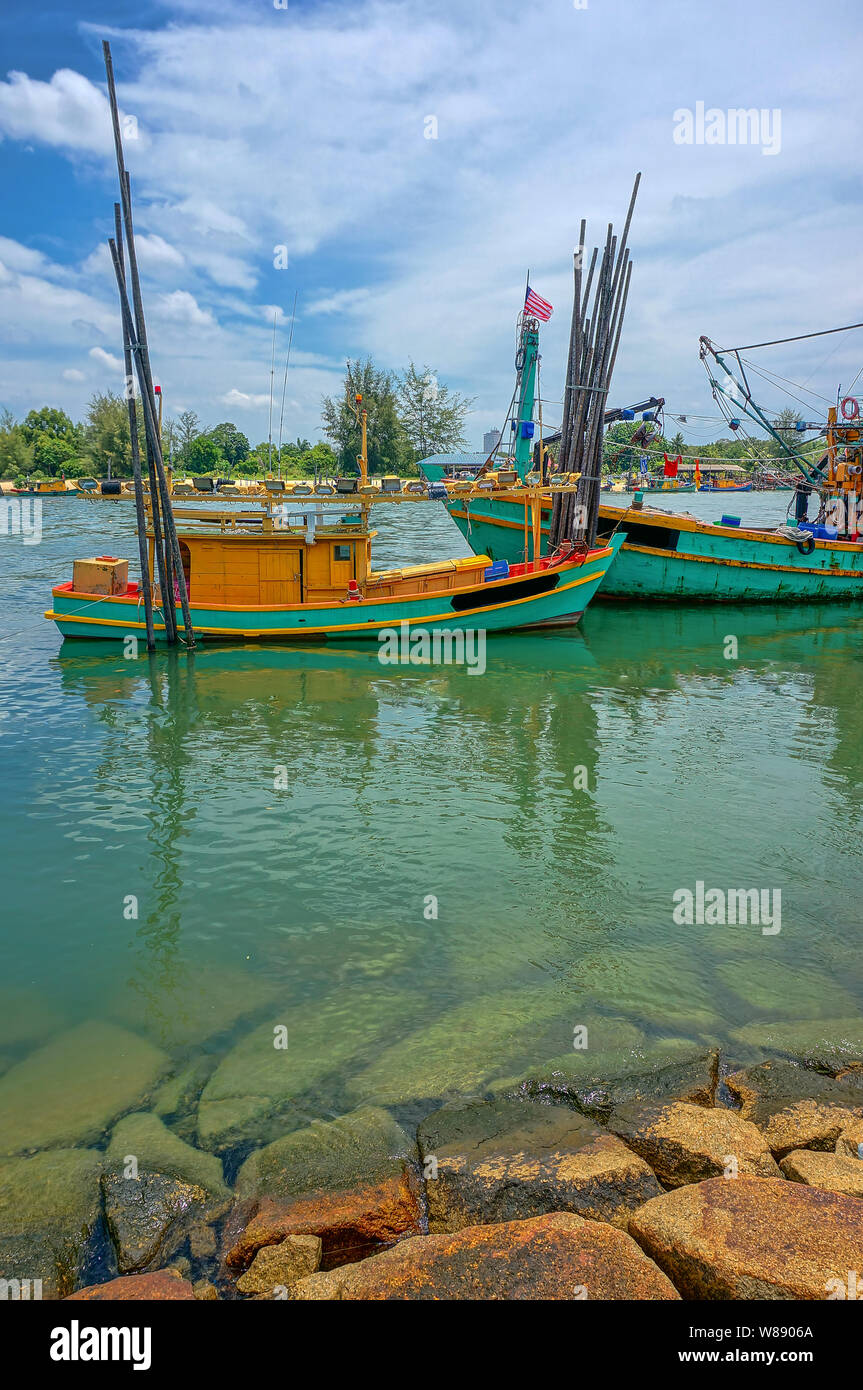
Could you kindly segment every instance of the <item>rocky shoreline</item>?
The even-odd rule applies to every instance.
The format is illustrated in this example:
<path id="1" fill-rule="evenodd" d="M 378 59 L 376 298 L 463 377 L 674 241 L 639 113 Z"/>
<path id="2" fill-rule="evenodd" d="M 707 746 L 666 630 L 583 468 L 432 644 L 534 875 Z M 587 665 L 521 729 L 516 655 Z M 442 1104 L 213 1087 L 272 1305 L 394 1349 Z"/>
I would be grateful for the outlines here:
<path id="1" fill-rule="evenodd" d="M 759 1032 L 762 1060 L 741 1068 L 716 1048 L 670 1043 L 654 1055 L 621 1043 L 627 1026 L 609 1022 L 598 1057 L 575 1054 L 412 1107 L 364 1100 L 331 1120 L 302 1123 L 297 1111 L 262 1107 L 272 1064 L 269 1024 L 248 1034 L 237 1050 L 255 1066 L 260 1092 L 238 1090 L 238 1058 L 176 1066 L 153 1043 L 106 1023 L 82 1024 L 10 1068 L 0 1080 L 0 1119 L 8 1139 L 0 1165 L 0 1274 L 10 1298 L 267 1300 L 388 1299 L 828 1299 L 863 1295 L 863 1045 L 847 1024 L 763 1025 Z M 27 1098 L 60 1047 L 95 1067 L 103 1108 L 78 1114 L 76 1097 L 59 1083 L 47 1117 Z M 401 1100 L 402 1076 L 386 1082 Z M 123 1048 L 122 1086 L 114 1062 Z"/>

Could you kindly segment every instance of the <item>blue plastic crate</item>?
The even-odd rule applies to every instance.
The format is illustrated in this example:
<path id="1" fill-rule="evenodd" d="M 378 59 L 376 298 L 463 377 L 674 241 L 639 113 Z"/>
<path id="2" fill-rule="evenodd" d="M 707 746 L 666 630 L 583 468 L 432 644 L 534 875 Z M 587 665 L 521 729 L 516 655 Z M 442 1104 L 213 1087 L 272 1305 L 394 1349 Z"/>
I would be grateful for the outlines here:
<path id="1" fill-rule="evenodd" d="M 497 560 L 484 570 L 484 581 L 498 580 L 509 576 L 509 563 L 505 560 Z"/>

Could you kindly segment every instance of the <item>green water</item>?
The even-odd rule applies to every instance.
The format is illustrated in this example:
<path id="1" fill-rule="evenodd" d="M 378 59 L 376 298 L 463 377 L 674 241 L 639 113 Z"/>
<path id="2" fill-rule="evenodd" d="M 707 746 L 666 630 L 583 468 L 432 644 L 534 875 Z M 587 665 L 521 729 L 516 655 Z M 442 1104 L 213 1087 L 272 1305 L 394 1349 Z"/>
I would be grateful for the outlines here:
<path id="1" fill-rule="evenodd" d="M 863 619 L 849 607 L 669 610 L 594 604 L 576 631 L 491 638 L 485 673 L 380 666 L 374 647 L 209 649 L 126 661 L 113 645 L 65 643 L 43 618 L 52 582 L 68 578 L 73 556 L 133 552 L 130 505 L 46 501 L 40 545 L 0 536 L 4 1000 L 46 1000 L 64 1026 L 102 1016 L 159 1040 L 177 1060 L 202 1049 L 222 1055 L 260 1019 L 303 1020 L 343 998 L 338 1038 L 323 1032 L 324 1074 L 301 1097 L 306 1116 L 334 1114 L 391 1076 L 394 1097 L 425 1100 L 447 1083 L 467 1089 L 473 1072 L 486 1084 L 571 1049 L 572 1028 L 587 1017 L 632 1023 L 631 1037 L 719 1042 L 739 1054 L 733 1034 L 752 1022 L 856 1018 L 863 998 L 860 837 L 863 800 Z M 706 886 L 781 891 L 781 932 L 765 936 L 759 926 L 676 926 L 671 912 L 676 889 Z M 468 553 L 442 507 L 395 508 L 379 523 L 379 565 Z M 13 1062 L 44 1038 L 4 1045 L 0 1009 L 0 1052 Z M 259 983 L 271 987 L 272 1005 L 243 1008 Z M 733 510 L 744 515 L 766 499 L 738 496 Z M 287 789 L 274 789 L 276 769 L 287 768 Z M 729 635 L 737 638 L 737 659 L 725 657 Z"/>

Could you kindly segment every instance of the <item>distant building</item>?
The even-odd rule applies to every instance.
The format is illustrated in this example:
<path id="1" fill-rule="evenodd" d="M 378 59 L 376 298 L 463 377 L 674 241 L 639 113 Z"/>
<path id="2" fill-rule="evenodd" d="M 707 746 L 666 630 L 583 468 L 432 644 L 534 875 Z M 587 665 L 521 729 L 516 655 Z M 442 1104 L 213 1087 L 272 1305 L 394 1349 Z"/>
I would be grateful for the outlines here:
<path id="1" fill-rule="evenodd" d="M 490 455 L 497 446 L 501 437 L 500 431 L 492 430 L 484 433 L 483 440 L 483 450 L 486 456 Z"/>

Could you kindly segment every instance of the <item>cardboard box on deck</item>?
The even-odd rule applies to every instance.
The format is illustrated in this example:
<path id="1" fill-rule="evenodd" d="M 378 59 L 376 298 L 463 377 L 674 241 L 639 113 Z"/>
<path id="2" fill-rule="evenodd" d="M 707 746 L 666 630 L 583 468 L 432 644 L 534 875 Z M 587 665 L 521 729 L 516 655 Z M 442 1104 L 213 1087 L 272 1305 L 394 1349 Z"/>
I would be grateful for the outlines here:
<path id="1" fill-rule="evenodd" d="M 96 557 L 73 561 L 73 591 L 108 596 L 125 594 L 128 586 L 128 560 L 111 557 Z"/>

